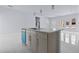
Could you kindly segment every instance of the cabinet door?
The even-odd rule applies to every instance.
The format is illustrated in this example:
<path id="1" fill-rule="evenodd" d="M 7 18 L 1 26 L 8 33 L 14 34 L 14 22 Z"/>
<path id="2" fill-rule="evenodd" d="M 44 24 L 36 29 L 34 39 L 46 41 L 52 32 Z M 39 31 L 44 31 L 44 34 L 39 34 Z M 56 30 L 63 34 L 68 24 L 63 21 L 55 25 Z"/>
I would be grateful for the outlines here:
<path id="1" fill-rule="evenodd" d="M 35 52 L 33 53 L 37 52 L 37 44 L 36 37 L 36 33 L 37 32 L 33 31 L 31 33 L 31 46 L 32 52 Z"/>
<path id="2" fill-rule="evenodd" d="M 59 46 L 60 48 L 59 44 L 60 45 L 59 35 L 59 31 L 51 33 L 48 34 L 48 53 L 54 53 L 59 52 Z"/>
<path id="3" fill-rule="evenodd" d="M 38 43 L 38 51 L 39 53 L 43 53 L 47 52 L 47 34 L 42 32 L 39 32 L 38 37 L 37 35 Z"/>

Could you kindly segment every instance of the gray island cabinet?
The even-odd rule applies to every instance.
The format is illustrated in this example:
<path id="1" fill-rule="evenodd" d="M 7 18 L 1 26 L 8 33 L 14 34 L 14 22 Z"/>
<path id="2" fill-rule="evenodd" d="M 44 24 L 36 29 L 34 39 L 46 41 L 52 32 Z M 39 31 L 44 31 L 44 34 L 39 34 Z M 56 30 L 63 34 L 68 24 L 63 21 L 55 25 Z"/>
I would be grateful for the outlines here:
<path id="1" fill-rule="evenodd" d="M 31 30 L 31 46 L 32 52 L 37 53 L 54 53 L 58 52 L 58 47 L 59 43 L 58 40 L 59 36 L 58 38 L 59 34 L 58 32 L 59 32 L 61 31 L 56 31 L 52 32 L 52 30 L 50 33 L 50 31 L 36 30 Z M 57 43 L 58 43 L 58 44 L 57 45 Z"/>

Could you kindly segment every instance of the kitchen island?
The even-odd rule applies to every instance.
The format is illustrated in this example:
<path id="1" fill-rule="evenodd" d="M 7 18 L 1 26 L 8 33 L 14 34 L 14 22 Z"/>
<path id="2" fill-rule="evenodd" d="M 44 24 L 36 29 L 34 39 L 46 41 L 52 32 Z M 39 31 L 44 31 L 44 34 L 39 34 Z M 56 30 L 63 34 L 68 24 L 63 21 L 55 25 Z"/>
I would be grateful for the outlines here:
<path id="1" fill-rule="evenodd" d="M 60 30 L 52 31 L 51 31 L 47 29 L 37 29 L 33 30 L 35 29 L 30 29 L 31 33 L 31 46 L 30 44 L 32 51 L 32 52 L 37 53 L 54 53 L 59 52 L 58 48 L 59 42 L 58 43 L 59 39 L 59 33 L 57 33 L 61 31 Z"/>
<path id="2" fill-rule="evenodd" d="M 57 30 L 53 31 L 46 29 L 37 29 L 33 30 L 35 29 L 30 29 L 31 38 L 30 45 L 31 49 L 33 53 L 65 53 L 63 52 L 68 53 L 79 52 L 79 31 L 76 29 L 71 29 L 73 30 L 69 29 Z"/>

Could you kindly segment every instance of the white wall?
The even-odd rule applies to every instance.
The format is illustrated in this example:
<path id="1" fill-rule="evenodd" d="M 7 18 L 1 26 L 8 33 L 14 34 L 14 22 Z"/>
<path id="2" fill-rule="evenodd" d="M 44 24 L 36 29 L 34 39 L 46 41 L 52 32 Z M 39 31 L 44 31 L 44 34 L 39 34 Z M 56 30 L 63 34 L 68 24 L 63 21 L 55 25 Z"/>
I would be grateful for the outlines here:
<path id="1" fill-rule="evenodd" d="M 34 27 L 34 23 L 32 14 L 27 13 L 27 14 L 14 10 L 7 8 L 2 8 L 1 6 L 0 11 L 0 52 L 31 52 L 27 49 L 29 48 L 23 47 L 22 49 L 21 38 L 21 28 L 25 28 Z"/>
<path id="2" fill-rule="evenodd" d="M 79 10 L 79 6 L 78 5 L 75 6 L 75 5 L 55 5 L 54 9 L 52 10 L 49 8 L 47 10 L 44 10 L 44 12 L 43 12 L 42 16 L 40 16 L 41 17 L 41 27 L 44 27 L 44 28 L 49 28 L 48 24 L 49 25 L 49 23 L 48 23 L 50 21 L 52 22 L 52 25 L 50 26 L 55 27 L 59 29 L 61 28 L 56 25 L 57 21 L 60 21 L 60 20 L 70 20 L 75 17 L 78 20 L 79 11 L 78 10 Z M 49 18 L 51 18 L 50 20 Z M 50 7 L 50 6 L 49 6 Z M 78 15 L 77 15 L 78 14 Z M 43 26 L 42 25 L 43 25 Z"/>

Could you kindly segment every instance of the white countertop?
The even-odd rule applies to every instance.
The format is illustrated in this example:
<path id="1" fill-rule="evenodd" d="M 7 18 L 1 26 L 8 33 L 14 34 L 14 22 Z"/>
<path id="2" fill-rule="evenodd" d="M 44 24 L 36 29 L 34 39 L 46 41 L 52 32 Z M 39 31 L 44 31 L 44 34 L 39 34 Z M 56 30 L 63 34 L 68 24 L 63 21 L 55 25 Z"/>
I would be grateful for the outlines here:
<path id="1" fill-rule="evenodd" d="M 47 33 L 58 31 L 60 30 L 52 30 L 41 28 L 42 29 L 38 29 L 34 30 L 35 29 L 29 29 L 31 30 L 39 32 L 49 32 Z"/>
<path id="2" fill-rule="evenodd" d="M 31 30 L 39 32 L 52 32 L 59 31 L 63 31 L 74 32 L 79 32 L 79 29 L 77 28 L 72 29 L 74 28 L 71 29 L 63 29 L 51 30 L 45 28 L 35 29 L 35 30 L 31 28 L 28 29 Z"/>
<path id="3" fill-rule="evenodd" d="M 77 28 L 73 28 L 75 29 L 63 29 L 63 31 L 75 32 L 79 32 L 79 29 Z"/>

